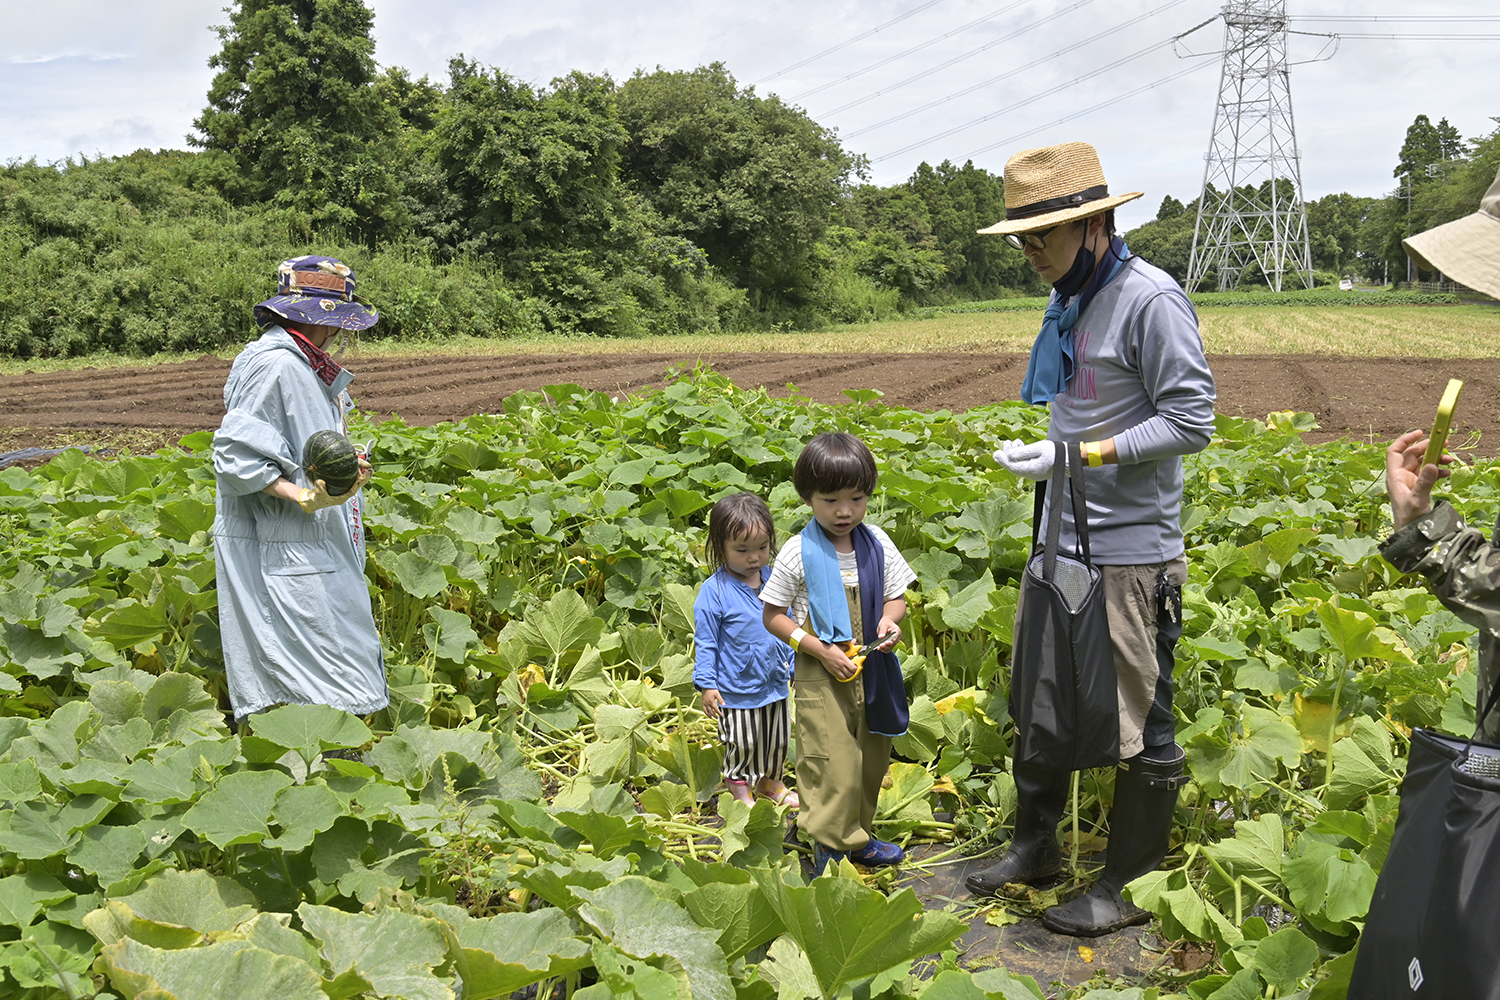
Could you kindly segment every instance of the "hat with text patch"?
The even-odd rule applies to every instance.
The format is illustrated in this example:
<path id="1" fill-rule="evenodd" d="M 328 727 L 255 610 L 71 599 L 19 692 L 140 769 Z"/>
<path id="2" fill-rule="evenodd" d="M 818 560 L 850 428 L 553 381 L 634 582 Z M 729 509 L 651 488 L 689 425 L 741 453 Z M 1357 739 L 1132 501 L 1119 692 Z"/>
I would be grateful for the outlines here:
<path id="1" fill-rule="evenodd" d="M 361 330 L 373 326 L 379 319 L 379 311 L 355 294 L 356 279 L 350 268 L 336 258 L 308 255 L 282 261 L 278 268 L 278 294 L 254 306 L 255 319 L 262 328 L 288 321 L 331 326 L 351 330 Z"/>

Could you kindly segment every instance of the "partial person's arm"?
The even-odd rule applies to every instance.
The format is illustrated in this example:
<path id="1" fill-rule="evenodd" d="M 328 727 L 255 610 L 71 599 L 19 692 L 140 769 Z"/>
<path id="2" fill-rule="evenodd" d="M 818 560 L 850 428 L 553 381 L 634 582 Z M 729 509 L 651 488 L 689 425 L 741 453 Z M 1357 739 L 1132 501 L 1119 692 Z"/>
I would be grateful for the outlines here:
<path id="1" fill-rule="evenodd" d="M 1465 525 L 1462 516 L 1447 502 L 1439 502 L 1435 508 L 1420 516 L 1392 534 L 1381 546 L 1381 554 L 1399 570 L 1421 574 L 1445 606 L 1470 625 L 1500 637 L 1500 550 L 1481 532 Z"/>
<path id="2" fill-rule="evenodd" d="M 829 673 L 839 680 L 847 680 L 858 674 L 858 669 L 840 646 L 824 642 L 813 634 L 804 632 L 795 645 L 799 652 L 805 652 L 818 659 Z M 798 628 L 788 615 L 788 607 L 766 603 L 763 613 L 763 622 L 767 630 L 779 639 L 790 644 L 793 634 Z"/>
<path id="3" fill-rule="evenodd" d="M 1185 297 L 1163 293 L 1153 298 L 1145 307 L 1139 320 L 1141 326 L 1139 364 L 1143 386 L 1157 412 L 1154 416 L 1099 444 L 1104 463 L 1133 464 L 1199 452 L 1207 446 L 1214 429 L 1215 385 L 1203 351 L 1197 318 Z M 1085 441 L 1083 458 L 1088 458 Z"/>

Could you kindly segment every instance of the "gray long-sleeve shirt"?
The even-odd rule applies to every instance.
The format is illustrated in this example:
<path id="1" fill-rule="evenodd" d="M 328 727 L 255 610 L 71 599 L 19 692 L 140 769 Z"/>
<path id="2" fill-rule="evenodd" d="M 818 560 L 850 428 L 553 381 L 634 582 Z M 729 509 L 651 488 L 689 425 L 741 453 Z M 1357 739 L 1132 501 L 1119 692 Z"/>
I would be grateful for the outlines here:
<path id="1" fill-rule="evenodd" d="M 1066 390 L 1051 405 L 1048 439 L 1073 443 L 1114 438 L 1120 464 L 1085 469 L 1092 561 L 1102 565 L 1134 565 L 1170 561 L 1185 552 L 1180 521 L 1183 482 L 1182 456 L 1205 448 L 1214 428 L 1215 385 L 1204 355 L 1196 314 L 1186 295 L 1169 275 L 1138 257 L 1127 258 L 1120 274 L 1093 299 L 1074 327 L 1075 370 Z M 1071 550 L 1075 543 L 1071 508 L 1065 505 L 1061 549 Z"/>

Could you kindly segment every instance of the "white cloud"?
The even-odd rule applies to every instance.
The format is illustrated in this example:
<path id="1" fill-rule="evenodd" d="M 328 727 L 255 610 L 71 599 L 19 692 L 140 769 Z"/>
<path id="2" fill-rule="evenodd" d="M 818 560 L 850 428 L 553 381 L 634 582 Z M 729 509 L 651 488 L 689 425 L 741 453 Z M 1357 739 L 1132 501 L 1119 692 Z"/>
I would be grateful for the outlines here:
<path id="1" fill-rule="evenodd" d="M 920 161 L 954 160 L 1021 133 L 1031 133 L 974 156 L 976 163 L 997 173 L 1018 149 L 1078 138 L 1095 143 L 1116 190 L 1146 190 L 1147 196 L 1120 211 L 1127 226 L 1151 218 L 1165 193 L 1186 200 L 1198 195 L 1216 95 L 1218 64 L 1060 125 L 1049 124 L 1187 67 L 1164 48 L 1099 77 L 1069 84 L 1092 69 L 1169 37 L 1217 14 L 1221 0 L 1188 0 L 1153 14 L 1168 0 L 944 0 L 850 45 L 844 42 L 925 4 L 925 0 L 759 0 L 730 5 L 693 0 L 557 0 L 543 5 L 461 0 L 439 5 L 408 0 L 372 0 L 379 62 L 446 80 L 448 60 L 459 52 L 541 86 L 574 69 L 626 78 L 638 68 L 685 68 L 721 58 L 743 84 L 767 79 L 756 92 L 782 94 L 845 136 L 931 102 L 934 107 L 847 141 L 850 148 L 875 158 L 871 178 L 884 185 L 905 180 Z M 205 62 L 220 44 L 209 26 L 225 22 L 224 0 L 56 0 L 45 5 L 6 4 L 0 10 L 0 160 L 34 155 L 46 161 L 78 152 L 124 153 L 145 144 L 182 148 L 212 76 Z M 1309 198 L 1338 190 L 1374 196 L 1395 187 L 1390 173 L 1407 126 L 1416 114 L 1447 118 L 1467 136 L 1489 132 L 1497 106 L 1492 42 L 1398 41 L 1349 38 L 1330 61 L 1293 67 L 1291 76 L 1305 190 Z M 1407 14 L 1414 10 L 1393 0 L 1323 0 L 1311 14 Z M 1492 0 L 1450 0 L 1421 6 L 1423 14 L 1494 15 Z M 1377 30 L 1500 33 L 1500 24 L 1415 27 L 1400 22 Z M 956 98 L 958 92 L 1057 50 L 1066 55 Z M 1192 37 L 1196 52 L 1218 49 L 1223 29 L 1217 21 Z M 1296 37 L 1293 56 L 1305 59 L 1321 42 Z M 901 87 L 896 83 L 950 60 L 954 65 Z M 1061 10 L 1064 14 L 1009 41 L 992 44 Z M 1009 10 L 948 38 L 939 37 L 1003 8 Z M 1299 28 L 1361 30 L 1356 24 L 1303 24 Z M 1017 107 L 987 122 L 967 124 L 1012 104 Z M 792 70 L 787 68 L 838 45 L 838 50 Z M 1108 29 L 1107 37 L 1080 47 L 1079 40 Z M 835 111 L 879 90 L 881 97 Z M 911 152 L 879 158 L 914 143 Z M 1145 14 L 1139 25 L 1116 27 Z"/>

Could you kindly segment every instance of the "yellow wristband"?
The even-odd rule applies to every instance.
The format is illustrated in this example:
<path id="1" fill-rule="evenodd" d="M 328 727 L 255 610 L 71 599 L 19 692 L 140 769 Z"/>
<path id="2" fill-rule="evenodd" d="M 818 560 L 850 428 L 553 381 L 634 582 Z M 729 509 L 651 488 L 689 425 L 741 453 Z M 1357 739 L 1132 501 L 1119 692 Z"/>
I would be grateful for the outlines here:
<path id="1" fill-rule="evenodd" d="M 788 640 L 790 645 L 795 649 L 799 649 L 801 641 L 805 639 L 808 634 L 804 629 L 798 627 L 793 630 Z"/>
<path id="2" fill-rule="evenodd" d="M 1102 452 L 1101 443 L 1097 441 L 1086 443 L 1085 447 L 1087 452 L 1089 466 L 1097 468 L 1104 464 Z"/>

